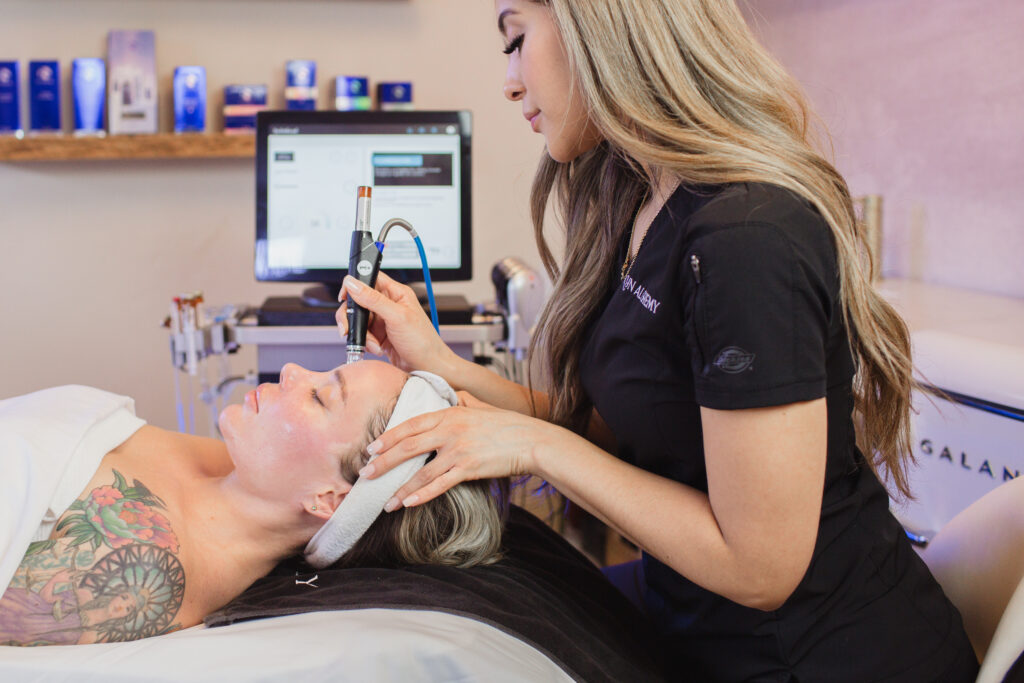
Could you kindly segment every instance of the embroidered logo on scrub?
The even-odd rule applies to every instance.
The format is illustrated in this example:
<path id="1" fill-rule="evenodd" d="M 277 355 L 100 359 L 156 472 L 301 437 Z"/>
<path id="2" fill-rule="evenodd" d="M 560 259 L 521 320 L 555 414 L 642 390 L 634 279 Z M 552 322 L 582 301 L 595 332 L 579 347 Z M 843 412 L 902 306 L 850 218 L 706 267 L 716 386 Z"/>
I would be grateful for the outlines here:
<path id="1" fill-rule="evenodd" d="M 731 346 L 721 351 L 713 363 L 713 365 L 724 372 L 731 374 L 737 374 L 746 370 L 752 365 L 755 355 L 739 347 Z"/>
<path id="2" fill-rule="evenodd" d="M 653 297 L 647 289 L 636 281 L 631 277 L 627 275 L 622 282 L 621 289 L 629 292 L 639 301 L 641 305 L 651 313 L 656 315 L 661 302 Z"/>

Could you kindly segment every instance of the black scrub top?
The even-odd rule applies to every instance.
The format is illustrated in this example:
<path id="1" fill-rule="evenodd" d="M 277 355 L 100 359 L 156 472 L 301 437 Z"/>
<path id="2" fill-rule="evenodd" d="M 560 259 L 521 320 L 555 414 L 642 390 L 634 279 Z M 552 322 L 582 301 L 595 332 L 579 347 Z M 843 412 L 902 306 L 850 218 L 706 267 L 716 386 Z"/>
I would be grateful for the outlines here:
<path id="1" fill-rule="evenodd" d="M 856 447 L 852 418 L 854 366 L 840 304 L 836 253 L 830 228 L 811 204 L 782 188 L 764 184 L 739 184 L 695 189 L 678 188 L 651 225 L 629 274 L 615 284 L 587 337 L 579 365 L 585 392 L 616 437 L 619 457 L 631 464 L 706 492 L 707 484 L 699 408 L 744 409 L 826 398 L 828 422 L 827 463 L 817 542 L 806 575 L 782 608 L 767 612 L 742 606 L 696 585 L 645 553 L 646 604 L 661 633 L 681 680 L 870 681 L 972 680 L 977 667 L 960 619 L 888 510 L 888 495 Z M 686 524 L 683 518 L 665 524 Z"/>

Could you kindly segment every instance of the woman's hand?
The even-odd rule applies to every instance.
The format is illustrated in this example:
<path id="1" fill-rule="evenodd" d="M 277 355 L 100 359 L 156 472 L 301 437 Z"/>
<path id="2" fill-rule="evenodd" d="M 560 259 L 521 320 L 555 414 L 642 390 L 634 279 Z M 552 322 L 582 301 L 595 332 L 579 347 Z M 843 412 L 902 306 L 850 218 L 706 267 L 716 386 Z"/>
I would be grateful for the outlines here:
<path id="1" fill-rule="evenodd" d="M 346 299 L 336 313 L 336 319 L 342 339 L 348 336 L 347 306 L 348 298 L 371 312 L 368 325 L 366 345 L 369 352 L 376 355 L 386 355 L 393 364 L 406 371 L 425 370 L 444 376 L 454 354 L 439 337 L 413 291 L 408 287 L 397 282 L 380 272 L 376 284 L 376 289 L 371 289 L 348 275 L 344 280 L 338 300 Z"/>
<path id="2" fill-rule="evenodd" d="M 378 457 L 360 471 L 360 476 L 374 478 L 416 455 L 437 450 L 437 454 L 406 483 L 385 506 L 385 511 L 390 512 L 401 506 L 411 507 L 429 501 L 463 481 L 530 474 L 534 469 L 534 455 L 539 445 L 548 441 L 555 427 L 542 421 L 513 412 L 492 407 L 463 392 L 459 392 L 460 405 L 412 418 L 384 433 L 367 448 L 371 454 L 380 453 Z"/>

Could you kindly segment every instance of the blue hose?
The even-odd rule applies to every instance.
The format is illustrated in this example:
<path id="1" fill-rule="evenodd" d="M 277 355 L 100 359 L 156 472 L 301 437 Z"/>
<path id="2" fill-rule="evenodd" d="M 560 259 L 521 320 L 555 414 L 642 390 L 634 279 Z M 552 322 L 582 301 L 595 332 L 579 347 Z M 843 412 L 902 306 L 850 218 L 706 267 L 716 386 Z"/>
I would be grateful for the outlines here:
<path id="1" fill-rule="evenodd" d="M 420 237 L 416 234 L 414 241 L 418 249 L 421 261 L 424 278 L 425 288 L 426 288 L 432 324 L 439 334 L 439 325 L 437 311 L 427 259 Z"/>

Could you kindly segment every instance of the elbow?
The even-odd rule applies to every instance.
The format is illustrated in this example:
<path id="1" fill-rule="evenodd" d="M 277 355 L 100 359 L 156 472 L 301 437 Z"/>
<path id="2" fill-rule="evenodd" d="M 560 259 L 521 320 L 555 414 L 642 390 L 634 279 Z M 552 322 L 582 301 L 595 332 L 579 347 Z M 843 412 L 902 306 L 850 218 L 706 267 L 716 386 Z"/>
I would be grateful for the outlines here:
<path id="1" fill-rule="evenodd" d="M 800 568 L 788 567 L 772 570 L 764 567 L 755 573 L 746 573 L 738 579 L 739 589 L 734 596 L 726 596 L 743 606 L 767 612 L 774 611 L 782 607 L 795 591 L 806 572 L 807 564 Z"/>
<path id="2" fill-rule="evenodd" d="M 793 590 L 786 592 L 780 592 L 762 593 L 749 596 L 746 600 L 740 602 L 743 606 L 767 612 L 775 611 L 783 606 L 793 592 Z"/>

